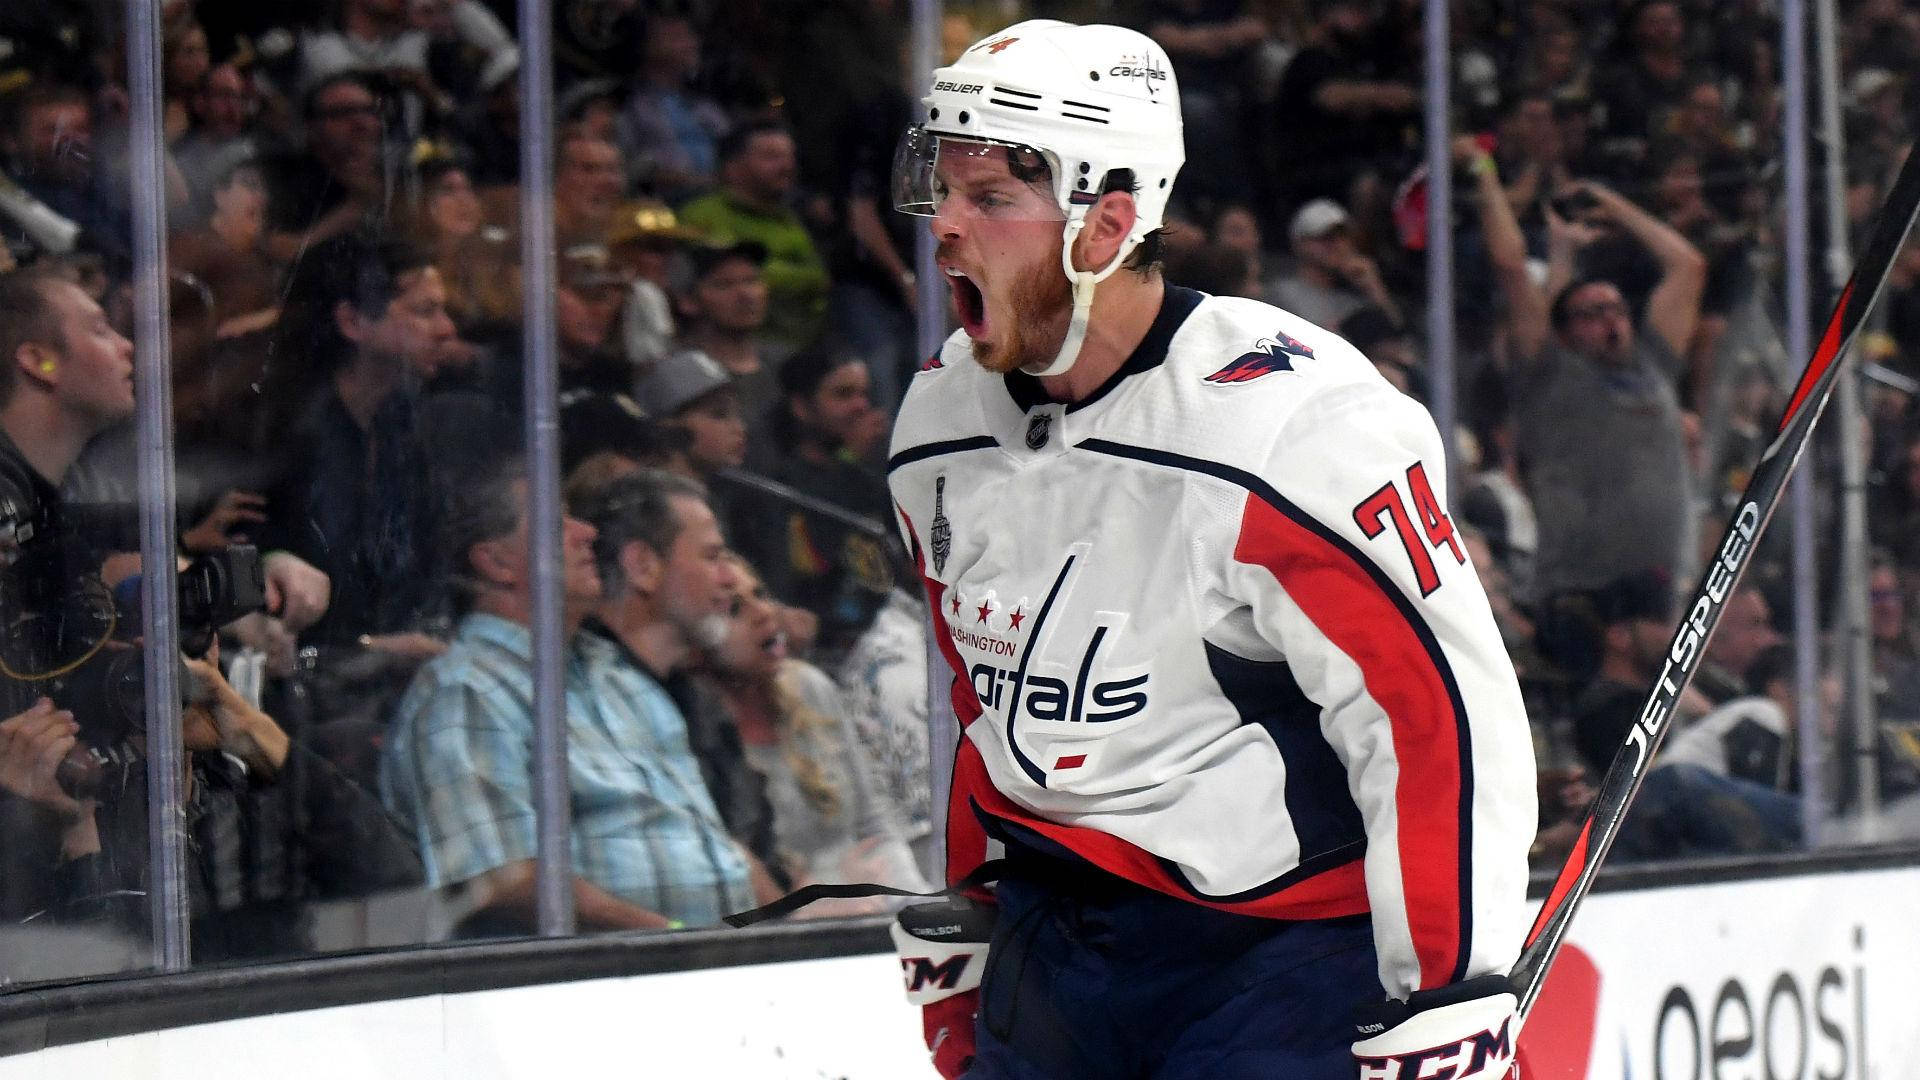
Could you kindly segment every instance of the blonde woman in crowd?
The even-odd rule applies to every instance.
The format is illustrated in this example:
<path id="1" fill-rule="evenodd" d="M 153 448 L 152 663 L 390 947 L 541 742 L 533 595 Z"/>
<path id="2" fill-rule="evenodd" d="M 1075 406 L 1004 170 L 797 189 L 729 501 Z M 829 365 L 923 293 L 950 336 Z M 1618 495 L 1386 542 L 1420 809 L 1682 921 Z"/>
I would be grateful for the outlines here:
<path id="1" fill-rule="evenodd" d="M 838 686 L 819 668 L 788 655 L 779 609 L 752 566 L 731 555 L 735 576 L 728 637 L 707 658 L 706 670 L 735 718 L 750 764 L 765 776 L 775 815 L 775 832 L 795 884 L 869 882 L 918 891 L 930 888 L 917 869 L 903 837 L 902 815 L 883 791 L 850 726 Z M 819 901 L 802 910 L 809 917 L 873 913 L 896 905 L 884 898 Z"/>

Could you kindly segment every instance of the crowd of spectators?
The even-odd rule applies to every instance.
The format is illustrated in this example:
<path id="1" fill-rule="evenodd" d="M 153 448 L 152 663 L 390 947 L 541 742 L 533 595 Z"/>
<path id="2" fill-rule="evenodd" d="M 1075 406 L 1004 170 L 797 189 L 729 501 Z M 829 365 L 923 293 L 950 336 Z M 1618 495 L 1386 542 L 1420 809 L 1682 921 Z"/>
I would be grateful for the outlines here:
<path id="1" fill-rule="evenodd" d="M 183 556 L 248 542 L 269 553 L 268 608 L 233 625 L 191 669 L 190 881 L 199 959 L 275 955 L 316 947 L 308 905 L 410 888 L 440 898 L 452 934 L 526 933 L 533 918 L 532 546 L 528 532 L 518 49 L 508 0 L 165 0 L 163 75 L 172 387 Z M 891 150 L 914 109 L 900 0 L 792 4 L 555 0 L 554 291 L 566 522 L 562 546 L 573 890 L 582 929 L 691 927 L 816 880 L 927 886 L 927 620 L 890 520 L 883 464 L 891 415 L 916 367 L 912 222 L 888 206 Z M 1555 0 L 1455 5 L 1453 205 L 1430 206 L 1422 163 L 1419 0 L 1091 0 L 1026 5 L 1020 13 L 1123 22 L 1153 35 L 1173 58 L 1188 150 L 1166 240 L 1169 281 L 1273 302 L 1343 333 L 1404 393 L 1430 395 L 1423 250 L 1429 214 L 1455 230 L 1457 453 L 1450 503 L 1524 681 L 1541 765 L 1540 865 L 1551 866 L 1661 666 L 1678 599 L 1711 553 L 1797 370 L 1781 341 L 1781 134 L 1776 15 L 1761 2 Z M 130 328 L 132 252 L 125 59 L 117 4 L 67 0 L 0 10 L 0 269 L 27 268 L 2 288 L 0 426 L 48 484 L 79 504 L 133 503 L 131 409 L 102 410 L 21 357 L 64 363 L 66 314 Z M 1830 746 L 1803 746 L 1785 629 L 1791 606 L 1784 544 L 1761 544 L 1619 849 L 1639 859 L 1798 847 L 1806 757 L 1838 814 L 1852 806 L 1856 762 L 1837 753 L 1839 691 L 1820 694 Z M 92 722 L 61 703 L 26 698 L 0 719 L 0 918 L 143 932 L 146 790 L 133 767 L 81 793 L 57 774 Z M 1920 792 L 1919 410 L 1896 376 L 1870 400 L 1873 670 L 1884 794 Z M 1920 67 L 1920 19 L 1890 0 L 1859 0 L 1843 10 L 1848 226 L 1864 228 L 1905 151 Z M 1869 351 L 1893 375 L 1920 375 L 1920 248 L 1901 255 Z M 1010 15 L 950 4 L 943 35 L 949 55 Z M 77 442 L 51 469 L 31 447 L 59 405 Z M 122 547 L 99 563 L 108 589 L 140 569 Z M 1829 469 L 1821 551 L 1835 550 Z"/>

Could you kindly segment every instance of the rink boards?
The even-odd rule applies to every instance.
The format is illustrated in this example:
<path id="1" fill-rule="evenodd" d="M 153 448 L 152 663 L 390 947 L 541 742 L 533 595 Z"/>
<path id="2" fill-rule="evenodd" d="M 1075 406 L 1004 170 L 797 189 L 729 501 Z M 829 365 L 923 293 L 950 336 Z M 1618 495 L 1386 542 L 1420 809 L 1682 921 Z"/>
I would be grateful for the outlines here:
<path id="1" fill-rule="evenodd" d="M 275 1076 L 412 1080 L 619 1074 L 639 1077 L 932 1078 L 919 1043 L 917 1018 L 899 997 L 896 963 L 885 953 L 589 977 L 595 966 L 532 960 L 544 943 L 528 943 L 491 965 L 511 987 L 467 990 L 476 977 L 465 959 L 425 978 L 456 992 L 418 992 L 420 950 L 330 964 L 324 961 L 74 988 L 59 998 L 32 991 L 0 999 L 0 1079 L 61 1080 L 89 1076 L 255 1080 L 266 1062 Z M 1593 896 L 1572 928 L 1571 945 L 1522 1040 L 1533 1077 L 1656 1080 L 1811 1080 L 1920 1078 L 1920 867 L 1903 866 L 1603 892 Z M 575 960 L 617 947 L 630 970 L 649 945 L 629 939 L 617 946 L 571 943 Z M 679 935 L 732 950 L 746 935 Z M 876 940 L 878 926 L 868 927 L 838 932 L 843 942 Z M 353 995 L 390 998 L 301 1009 L 300 1001 L 340 1002 Z M 484 978 L 490 948 L 466 946 Z M 809 935 L 793 931 L 780 937 L 788 954 Z M 328 997 L 329 981 L 354 988 Z"/>
<path id="2" fill-rule="evenodd" d="M 1920 867 L 1599 893 L 1579 915 L 1522 1042 L 1532 1078 L 1633 1078 L 1640 1080 L 1913 1080 L 1920 1071 Z"/>

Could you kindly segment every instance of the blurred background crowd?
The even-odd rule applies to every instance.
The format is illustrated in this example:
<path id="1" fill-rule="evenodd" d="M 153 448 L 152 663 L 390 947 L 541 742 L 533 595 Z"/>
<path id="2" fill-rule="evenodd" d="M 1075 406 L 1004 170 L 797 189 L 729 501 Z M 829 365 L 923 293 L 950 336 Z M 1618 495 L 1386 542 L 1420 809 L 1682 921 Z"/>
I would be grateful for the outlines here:
<path id="1" fill-rule="evenodd" d="M 229 624 L 189 665 L 188 873 L 197 960 L 260 957 L 370 941 L 366 912 L 391 903 L 386 942 L 529 931 L 533 912 L 531 569 L 523 431 L 520 54 L 510 0 L 165 0 L 162 80 L 172 385 L 182 558 L 249 543 L 265 554 L 266 608 Z M 555 0 L 554 203 L 574 898 L 582 929 L 700 926 L 810 881 L 869 881 L 922 889 L 930 876 L 925 602 L 892 529 L 883 474 L 891 417 L 917 366 L 914 223 L 889 205 L 892 151 L 915 112 L 904 1 Z M 1457 453 L 1449 501 L 1523 678 L 1541 767 L 1540 869 L 1553 866 L 1661 667 L 1680 598 L 1707 564 L 1803 361 L 1783 348 L 1780 24 L 1769 0 L 1464 0 L 1454 5 L 1452 204 L 1430 205 L 1423 161 L 1419 0 L 1007 0 L 945 6 L 945 55 L 1022 16 L 1117 22 L 1150 33 L 1172 56 L 1187 129 L 1163 272 L 1173 284 L 1267 300 L 1342 333 L 1409 395 L 1429 396 L 1425 249 L 1429 214 L 1447 214 L 1455 236 Z M 73 349 L 72 326 L 131 336 L 131 168 L 122 5 L 101 0 L 46 0 L 0 7 L 0 265 L 18 268 L 0 315 Z M 1857 802 L 1859 757 L 1843 752 L 1841 682 L 1796 694 L 1786 530 L 1773 531 L 1736 596 L 1617 852 L 1627 860 L 1796 850 L 1807 819 L 1845 819 Z M 147 809 L 137 733 L 93 714 L 100 701 L 50 701 L 12 659 L 0 733 L 0 922 L 144 933 Z M 1920 248 L 1908 248 L 1863 351 L 1876 366 L 1862 440 L 1869 456 L 1873 769 L 1887 801 L 1920 791 L 1920 544 L 1907 526 L 1920 512 Z M 1920 65 L 1920 15 L 1896 0 L 1841 3 L 1846 222 L 1863 231 L 1906 151 Z M 132 507 L 136 497 L 131 411 L 28 370 L 0 383 L 0 429 L 72 510 Z M 1837 522 L 1831 454 L 1818 457 L 1820 565 L 1832 564 Z M 102 528 L 86 563 L 112 591 L 139 568 Z M 29 443 L 58 426 L 76 451 L 49 466 Z M 0 971 L 0 982 L 74 973 L 66 958 Z M 878 910 L 853 900 L 814 914 Z"/>

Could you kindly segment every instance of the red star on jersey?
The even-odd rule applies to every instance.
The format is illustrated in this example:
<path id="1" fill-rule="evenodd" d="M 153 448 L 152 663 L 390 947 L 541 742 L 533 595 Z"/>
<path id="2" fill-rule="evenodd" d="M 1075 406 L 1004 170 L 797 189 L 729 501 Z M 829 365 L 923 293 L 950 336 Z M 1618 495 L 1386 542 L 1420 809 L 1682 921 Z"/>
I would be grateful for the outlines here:
<path id="1" fill-rule="evenodd" d="M 1025 617 L 1022 610 L 1018 610 L 1010 615 L 1010 630 L 1018 630 Z"/>
<path id="2" fill-rule="evenodd" d="M 977 608 L 978 618 L 978 622 L 985 623 L 992 610 L 989 602 L 984 602 Z"/>
<path id="3" fill-rule="evenodd" d="M 957 616 L 961 607 L 961 601 L 957 593 L 952 599 L 951 608 L 953 613 Z"/>

